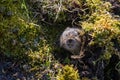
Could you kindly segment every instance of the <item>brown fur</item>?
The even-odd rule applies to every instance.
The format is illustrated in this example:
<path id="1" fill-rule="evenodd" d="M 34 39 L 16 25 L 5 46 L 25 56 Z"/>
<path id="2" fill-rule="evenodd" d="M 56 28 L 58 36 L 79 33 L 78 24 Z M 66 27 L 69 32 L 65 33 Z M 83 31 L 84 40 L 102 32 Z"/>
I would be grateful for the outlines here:
<path id="1" fill-rule="evenodd" d="M 80 53 L 81 45 L 81 31 L 83 31 L 77 28 L 68 28 L 70 27 L 66 28 L 64 32 L 62 34 L 60 38 L 60 46 L 69 51 L 73 54 L 75 54 L 75 55 Z"/>

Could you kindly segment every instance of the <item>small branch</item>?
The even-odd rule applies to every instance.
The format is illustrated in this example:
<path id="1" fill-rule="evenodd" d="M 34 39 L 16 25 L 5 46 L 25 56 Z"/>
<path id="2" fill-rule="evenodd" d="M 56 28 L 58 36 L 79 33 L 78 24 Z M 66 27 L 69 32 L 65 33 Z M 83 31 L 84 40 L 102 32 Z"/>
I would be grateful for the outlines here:
<path id="1" fill-rule="evenodd" d="M 60 0 L 60 5 L 57 13 L 54 21 L 55 23 L 56 21 L 59 16 L 59 14 L 61 10 L 62 4 L 62 0 Z"/>
<path id="2" fill-rule="evenodd" d="M 83 40 L 80 51 L 79 55 L 71 55 L 71 58 L 74 59 L 80 59 L 84 57 L 86 55 L 84 54 L 85 50 L 84 48 L 85 42 L 85 36 L 83 36 Z"/>

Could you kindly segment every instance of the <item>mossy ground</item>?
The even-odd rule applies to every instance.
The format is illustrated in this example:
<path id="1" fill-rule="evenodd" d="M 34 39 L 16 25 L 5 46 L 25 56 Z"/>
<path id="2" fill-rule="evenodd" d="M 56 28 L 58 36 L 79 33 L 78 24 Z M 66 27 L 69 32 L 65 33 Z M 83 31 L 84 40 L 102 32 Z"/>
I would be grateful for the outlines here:
<path id="1" fill-rule="evenodd" d="M 89 78 L 95 80 L 103 80 L 103 72 L 106 80 L 111 79 L 115 80 L 119 79 L 120 71 L 120 66 L 119 68 L 120 62 L 120 28 L 119 13 L 116 19 L 116 13 L 114 10 L 116 6 L 114 5 L 120 3 L 118 0 L 115 4 L 111 4 L 108 2 L 106 2 L 110 0 L 68 0 L 64 1 L 60 0 L 42 0 L 44 1 L 38 0 L 29 0 L 31 1 L 23 0 L 1 0 L 0 3 L 0 57 L 1 55 L 0 64 L 0 79 L 11 80 L 21 79 L 22 80 L 60 80 L 89 80 Z M 67 51 L 59 47 L 59 38 L 61 34 L 67 26 L 74 27 L 78 27 L 83 29 L 89 38 L 90 35 L 90 39 L 87 43 L 87 45 L 85 48 L 86 57 L 80 60 L 75 60 L 70 58 L 70 53 Z M 105 66 L 104 71 L 102 68 L 103 64 Z M 110 65 L 114 63 L 114 67 Z M 114 9 L 110 7 L 113 5 Z"/>

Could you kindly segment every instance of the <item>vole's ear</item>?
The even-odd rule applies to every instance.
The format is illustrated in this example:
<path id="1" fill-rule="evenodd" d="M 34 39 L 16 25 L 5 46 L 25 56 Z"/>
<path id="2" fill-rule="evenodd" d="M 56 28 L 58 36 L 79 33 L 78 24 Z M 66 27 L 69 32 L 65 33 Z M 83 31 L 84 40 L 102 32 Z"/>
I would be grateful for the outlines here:
<path id="1" fill-rule="evenodd" d="M 69 27 L 68 27 L 64 30 L 69 30 L 71 28 Z"/>

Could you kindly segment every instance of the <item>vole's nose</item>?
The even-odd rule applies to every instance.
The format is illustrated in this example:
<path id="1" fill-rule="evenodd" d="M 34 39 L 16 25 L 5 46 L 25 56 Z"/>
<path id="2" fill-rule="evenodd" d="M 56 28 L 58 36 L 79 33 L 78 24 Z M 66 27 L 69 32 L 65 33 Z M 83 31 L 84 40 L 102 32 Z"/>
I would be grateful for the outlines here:
<path id="1" fill-rule="evenodd" d="M 68 39 L 67 43 L 71 43 L 75 41 L 72 39 Z"/>

